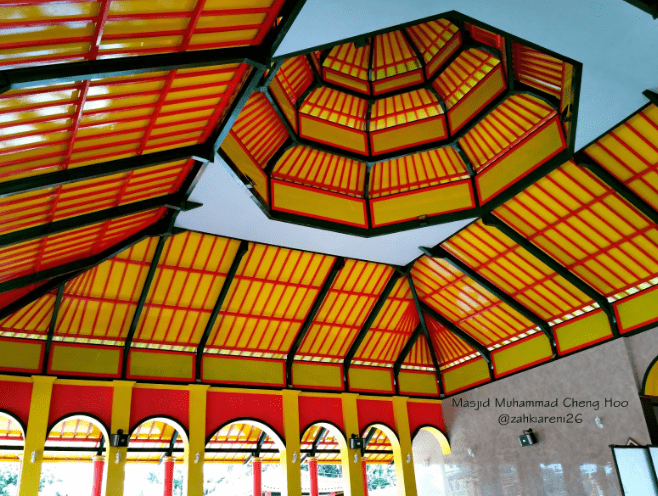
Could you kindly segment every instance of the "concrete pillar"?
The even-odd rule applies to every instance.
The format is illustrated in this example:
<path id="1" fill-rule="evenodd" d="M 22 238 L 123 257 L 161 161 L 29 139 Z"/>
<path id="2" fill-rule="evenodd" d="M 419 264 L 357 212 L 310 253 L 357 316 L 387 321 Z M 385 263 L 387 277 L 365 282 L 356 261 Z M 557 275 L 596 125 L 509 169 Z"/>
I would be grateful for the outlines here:
<path id="1" fill-rule="evenodd" d="M 281 451 L 282 486 L 282 496 L 302 496 L 301 481 L 301 468 L 299 413 L 299 403 L 298 398 L 301 391 L 289 390 L 283 390 L 282 393 L 284 436 L 286 441 L 285 449 Z"/>
<path id="2" fill-rule="evenodd" d="M 50 404 L 53 384 L 56 378 L 51 376 L 32 376 L 33 383 L 28 423 L 24 447 L 24 454 L 18 491 L 18 496 L 38 496 L 44 447 L 47 435 Z"/>

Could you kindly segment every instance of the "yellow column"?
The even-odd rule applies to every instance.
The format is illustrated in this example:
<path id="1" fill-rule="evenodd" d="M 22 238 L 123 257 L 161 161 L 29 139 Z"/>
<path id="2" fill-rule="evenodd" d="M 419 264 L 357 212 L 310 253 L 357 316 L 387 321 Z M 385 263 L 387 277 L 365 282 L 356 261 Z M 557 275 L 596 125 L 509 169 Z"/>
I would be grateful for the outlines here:
<path id="1" fill-rule="evenodd" d="M 412 442 L 408 416 L 407 404 L 408 398 L 404 397 L 392 397 L 392 403 L 394 412 L 395 426 L 399 439 L 399 448 L 394 445 L 394 460 L 396 473 L 398 492 L 400 496 L 417 496 L 412 448 Z"/>
<path id="2" fill-rule="evenodd" d="M 197 384 L 188 385 L 189 391 L 189 442 L 185 448 L 185 453 L 184 457 L 187 469 L 187 474 L 186 480 L 187 489 L 183 492 L 188 496 L 203 496 L 203 489 L 204 482 L 203 469 L 205 449 L 206 419 L 206 406 L 207 392 L 210 386 Z"/>
<path id="3" fill-rule="evenodd" d="M 361 465 L 361 455 L 359 450 L 355 450 L 349 449 L 349 438 L 354 434 L 360 437 L 361 433 L 359 432 L 357 402 L 358 394 L 352 393 L 342 393 L 342 409 L 344 426 L 348 445 L 341 448 L 341 455 L 344 486 L 346 496 L 364 496 L 364 490 L 363 471 Z"/>
<path id="4" fill-rule="evenodd" d="M 120 381 L 113 381 L 114 390 L 113 395 L 111 426 L 111 434 L 116 434 L 120 428 L 125 434 L 129 434 L 130 426 L 130 417 L 132 394 L 132 389 L 135 383 L 134 381 Z M 104 494 L 108 496 L 122 496 L 124 491 L 125 471 L 125 466 L 127 454 L 127 447 L 120 448 L 107 446 L 107 457 L 105 467 L 105 479 L 106 481 Z"/>
<path id="5" fill-rule="evenodd" d="M 18 496 L 38 496 L 44 447 L 47 435 L 50 404 L 53 384 L 56 378 L 52 376 L 32 376 L 33 385 L 27 430 L 25 440 L 24 453 L 18 492 Z"/>
<path id="6" fill-rule="evenodd" d="M 302 496 L 300 460 L 301 460 L 300 445 L 299 408 L 298 399 L 300 391 L 288 390 L 282 390 L 282 397 L 284 429 L 284 434 L 286 446 L 281 452 L 282 488 L 282 496 Z"/>

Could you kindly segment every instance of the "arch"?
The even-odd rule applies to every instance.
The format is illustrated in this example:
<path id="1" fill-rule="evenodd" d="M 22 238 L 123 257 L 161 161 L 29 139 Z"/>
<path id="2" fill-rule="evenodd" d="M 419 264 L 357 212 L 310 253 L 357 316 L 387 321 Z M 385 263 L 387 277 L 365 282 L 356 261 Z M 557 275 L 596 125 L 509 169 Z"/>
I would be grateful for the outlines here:
<path id="1" fill-rule="evenodd" d="M 362 429 L 361 434 L 363 438 L 370 428 L 375 427 L 381 430 L 391 439 L 391 443 L 395 443 L 399 448 L 399 438 L 395 430 L 385 423 L 381 422 L 372 422 Z"/>
<path id="2" fill-rule="evenodd" d="M 425 424 L 418 427 L 414 432 L 412 436 L 412 444 L 419 432 L 423 430 L 433 435 L 439 443 L 443 455 L 451 454 L 451 448 L 448 437 L 442 430 L 435 426 L 429 424 Z"/>
<path id="3" fill-rule="evenodd" d="M 654 396 L 658 396 L 658 356 L 656 356 L 649 365 L 645 373 L 640 393 L 641 395 Z"/>
<path id="4" fill-rule="evenodd" d="M 4 416 L 17 423 L 20 428 L 23 439 L 24 440 L 25 440 L 26 434 L 26 426 L 21 419 L 20 419 L 14 414 L 6 410 L 2 409 L 0 409 L 0 416 Z"/>
<path id="5" fill-rule="evenodd" d="M 266 433 L 271 438 L 275 445 L 280 451 L 286 448 L 285 440 L 276 429 L 261 420 L 256 419 L 249 417 L 243 417 L 228 421 L 222 424 L 209 435 L 206 438 L 206 445 L 210 442 L 213 437 L 223 429 L 231 424 L 240 423 L 245 423 L 257 427 Z"/>
<path id="6" fill-rule="evenodd" d="M 347 450 L 348 446 L 347 442 L 347 438 L 345 434 L 334 422 L 319 420 L 308 425 L 303 431 L 300 436 L 300 447 L 305 444 L 309 444 L 309 441 L 304 442 L 304 438 L 308 432 L 315 427 L 321 427 L 326 429 L 335 439 L 340 452 L 338 456 L 338 460 L 332 460 L 341 465 L 345 461 L 350 462 L 342 458 L 347 455 Z"/>
<path id="7" fill-rule="evenodd" d="M 89 422 L 98 427 L 102 434 L 105 439 L 105 445 L 108 446 L 109 444 L 109 433 L 110 431 L 103 421 L 96 416 L 88 413 L 81 412 L 77 412 L 64 415 L 51 424 L 48 428 L 46 438 L 47 439 L 53 429 L 59 424 L 69 419 L 73 418 L 77 418 L 89 421 Z"/>
<path id="8" fill-rule="evenodd" d="M 141 425 L 147 422 L 152 421 L 161 421 L 165 423 L 169 424 L 177 430 L 182 439 L 186 446 L 189 442 L 189 434 L 186 428 L 176 419 L 170 416 L 164 415 L 155 415 L 146 417 L 137 422 L 131 429 L 129 433 L 129 437 L 131 437 Z"/>
<path id="9" fill-rule="evenodd" d="M 308 425 L 301 433 L 300 440 L 304 437 L 305 433 L 311 428 L 315 426 L 320 426 L 330 431 L 334 434 L 339 434 L 339 443 L 344 443 L 347 447 L 347 439 L 346 435 L 334 422 L 323 420 L 317 420 Z"/>

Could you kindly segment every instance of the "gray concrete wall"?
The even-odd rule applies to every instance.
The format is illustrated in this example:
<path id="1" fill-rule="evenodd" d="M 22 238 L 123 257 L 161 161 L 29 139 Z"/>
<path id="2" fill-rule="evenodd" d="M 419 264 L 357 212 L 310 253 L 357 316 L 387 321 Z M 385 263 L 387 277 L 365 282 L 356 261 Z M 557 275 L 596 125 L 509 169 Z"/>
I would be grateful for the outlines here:
<path id="1" fill-rule="evenodd" d="M 631 337 L 619 339 L 447 399 L 442 405 L 453 453 L 443 458 L 437 444 L 429 435 L 422 433 L 414 443 L 414 457 L 418 474 L 419 496 L 439 495 L 572 496 L 616 496 L 621 494 L 610 447 L 611 444 L 625 444 L 630 436 L 641 444 L 650 444 L 649 436 L 639 400 L 639 388 L 646 369 L 658 353 L 658 328 Z M 559 407 L 496 407 L 496 399 L 524 401 L 531 400 L 557 402 Z M 528 427 L 536 432 L 539 442 L 535 446 L 521 447 L 517 438 Z M 524 415 L 535 417 L 556 417 L 543 423 L 522 418 L 519 423 L 500 424 L 499 419 L 504 413 L 514 420 Z M 465 402 L 488 401 L 490 406 L 467 407 Z M 626 403 L 626 407 L 605 405 L 606 399 Z M 599 428 L 594 421 L 600 417 L 603 427 Z M 584 402 L 581 406 L 569 406 L 574 402 Z"/>

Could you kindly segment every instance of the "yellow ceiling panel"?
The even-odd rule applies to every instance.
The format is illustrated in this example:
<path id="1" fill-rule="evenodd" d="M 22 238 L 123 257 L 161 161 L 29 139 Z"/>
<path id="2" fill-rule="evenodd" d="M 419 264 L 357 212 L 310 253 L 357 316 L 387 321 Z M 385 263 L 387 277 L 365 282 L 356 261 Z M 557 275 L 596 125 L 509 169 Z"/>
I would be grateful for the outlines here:
<path id="1" fill-rule="evenodd" d="M 526 94 L 516 94 L 509 97 L 465 134 L 458 142 L 477 171 L 485 168 L 504 154 L 511 148 L 518 145 L 529 134 L 556 115 L 556 111 L 548 104 L 539 98 Z"/>
<path id="2" fill-rule="evenodd" d="M 263 169 L 277 150 L 284 143 L 288 136 L 286 129 L 264 94 L 260 92 L 253 92 L 231 129 L 253 158 Z"/>
<path id="3" fill-rule="evenodd" d="M 335 259 L 329 256 L 258 244 L 250 244 L 249 251 L 243 258 L 214 327 L 208 343 L 208 349 L 233 354 L 266 354 L 279 357 L 286 354 L 328 274 Z"/>
<path id="4" fill-rule="evenodd" d="M 286 151 L 276 165 L 272 173 L 272 177 L 325 190 L 362 198 L 365 192 L 365 180 L 367 167 L 366 163 L 320 151 L 303 146 L 294 146 Z"/>
<path id="5" fill-rule="evenodd" d="M 372 80 L 375 81 L 410 72 L 421 68 L 421 64 L 414 52 L 411 46 L 407 41 L 401 31 L 395 31 L 375 36 L 373 43 L 373 51 Z"/>
<path id="6" fill-rule="evenodd" d="M 173 2 L 132 0 L 70 0 L 53 5 L 52 0 L 36 0 L 17 4 L 0 5 L 0 65 L 10 67 L 32 64 L 50 64 L 122 56 L 139 55 L 251 45 L 258 45 L 273 26 L 283 4 L 283 0 L 253 0 L 222 2 L 215 0 L 190 0 Z"/>
<path id="7" fill-rule="evenodd" d="M 427 341 L 424 335 L 419 335 L 415 342 L 402 364 L 403 369 L 433 369 L 433 364 L 430 349 Z"/>
<path id="8" fill-rule="evenodd" d="M 135 344 L 147 343 L 150 348 L 168 347 L 175 349 L 181 347 L 195 349 L 200 340 L 239 246 L 240 241 L 187 231 L 167 239 L 150 288 L 135 334 Z"/>
<path id="9" fill-rule="evenodd" d="M 451 147 L 444 147 L 373 164 L 370 175 L 369 198 L 375 198 L 437 185 L 456 180 L 469 178 L 469 175 L 464 162 L 457 151 Z"/>
<path id="10" fill-rule="evenodd" d="M 500 60 L 483 49 L 470 49 L 462 52 L 432 83 L 446 105 L 448 109 L 452 108 L 489 73 L 500 64 Z"/>
<path id="11" fill-rule="evenodd" d="M 111 160 L 122 157 L 139 155 L 163 149 L 204 142 L 222 117 L 249 70 L 245 63 L 222 66 L 97 79 L 21 90 L 12 90 L 0 95 L 0 114 L 4 123 L 0 125 L 0 160 L 0 181 Z M 181 133 L 181 125 L 187 126 L 185 133 Z"/>
<path id="12" fill-rule="evenodd" d="M 658 283 L 658 227 L 587 170 L 582 169 L 570 161 L 546 176 L 496 210 L 495 215 L 512 227 L 604 295 L 617 299 Z"/>
<path id="13" fill-rule="evenodd" d="M 587 154 L 637 194 L 655 209 L 658 209 L 658 107 L 654 105 L 649 105 L 633 116 L 585 150 Z"/>
<path id="14" fill-rule="evenodd" d="M 494 228 L 485 226 L 481 221 L 477 221 L 442 244 L 444 248 L 513 298 L 527 307 L 545 320 L 556 323 L 581 314 L 593 308 L 594 302 L 581 291 L 518 245 Z"/>
<path id="15" fill-rule="evenodd" d="M 422 88 L 417 90 L 413 90 L 409 92 L 377 100 L 373 105 L 371 111 L 371 117 L 369 131 L 376 131 L 436 116 L 443 114 L 443 110 L 440 105 L 436 97 L 427 89 Z"/>
<path id="16" fill-rule="evenodd" d="M 392 365 L 399 355 L 402 349 L 419 323 L 418 313 L 414 303 L 409 285 L 405 277 L 401 277 L 397 282 L 365 337 L 355 355 L 353 364 L 361 364 Z"/>
<path id="17" fill-rule="evenodd" d="M 523 316 L 443 260 L 422 256 L 414 265 L 412 272 L 419 298 L 478 341 L 489 347 L 498 347 L 535 331 L 535 325 Z"/>
<path id="18" fill-rule="evenodd" d="M 305 99 L 300 108 L 299 112 L 305 114 L 343 126 L 361 131 L 365 131 L 366 119 L 366 115 L 368 104 L 367 100 L 350 95 L 328 87 L 321 87 L 312 91 Z"/>
<path id="19" fill-rule="evenodd" d="M 429 64 L 436 55 L 438 55 L 459 30 L 458 26 L 444 19 L 438 19 L 406 28 L 407 33 L 422 55 L 425 63 Z"/>
<path id="20" fill-rule="evenodd" d="M 191 159 L 174 162 L 89 180 L 81 181 L 0 198 L 0 234 L 11 232 L 59 220 L 169 194 L 176 192 L 194 164 Z"/>
<path id="21" fill-rule="evenodd" d="M 425 320 L 436 355 L 437 360 L 441 369 L 447 368 L 472 358 L 478 356 L 477 352 L 469 345 L 433 319 L 425 314 Z"/>
<path id="22" fill-rule="evenodd" d="M 328 70 L 334 71 L 363 81 L 368 81 L 368 77 L 370 50 L 370 44 L 357 48 L 353 43 L 347 43 L 345 44 L 336 46 L 331 49 L 327 55 L 323 63 L 323 67 Z"/>
<path id="23" fill-rule="evenodd" d="M 564 84 L 565 70 L 566 63 L 551 56 L 528 47 L 517 42 L 512 42 L 512 55 L 514 78 L 521 82 L 558 98 L 561 98 L 562 89 Z"/>
<path id="24" fill-rule="evenodd" d="M 393 272 L 392 268 L 385 265 L 348 259 L 334 281 L 307 334 L 298 351 L 299 356 L 309 358 L 320 358 L 337 362 L 343 359 Z"/>
<path id="25" fill-rule="evenodd" d="M 82 259 L 99 253 L 159 220 L 164 213 L 165 208 L 139 213 L 74 230 L 18 244 L 0 248 L 0 281 L 11 279 L 30 274 L 69 262 Z"/>
<path id="26" fill-rule="evenodd" d="M 157 243 L 157 238 L 149 238 L 120 253 L 116 256 L 79 276 L 67 283 L 64 289 L 55 331 L 56 338 L 67 341 L 96 342 L 107 344 L 122 344 L 129 330 Z"/>
<path id="27" fill-rule="evenodd" d="M 11 315 L 0 321 L 0 336 L 9 337 L 17 337 L 42 338 L 47 335 L 52 318 L 52 312 L 54 308 L 56 297 L 56 291 L 53 291 L 35 300 Z"/>

